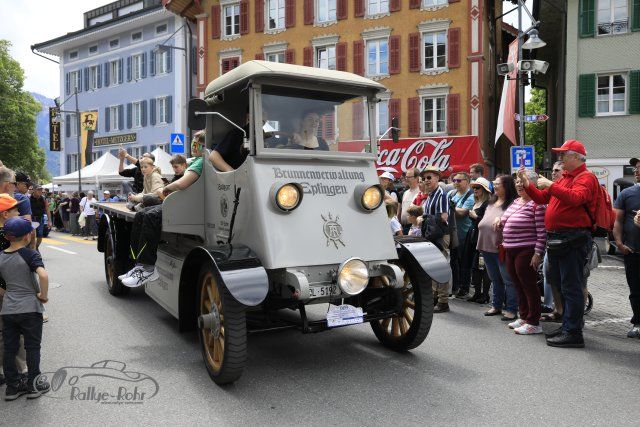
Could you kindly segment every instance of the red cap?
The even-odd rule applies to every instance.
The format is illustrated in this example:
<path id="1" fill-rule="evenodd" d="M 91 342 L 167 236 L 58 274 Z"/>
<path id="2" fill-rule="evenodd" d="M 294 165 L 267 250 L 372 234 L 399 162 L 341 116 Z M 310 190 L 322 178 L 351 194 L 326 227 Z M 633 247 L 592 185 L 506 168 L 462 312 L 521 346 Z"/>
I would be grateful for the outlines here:
<path id="1" fill-rule="evenodd" d="M 586 157 L 586 150 L 584 146 L 580 141 L 574 140 L 568 140 L 560 147 L 556 148 L 552 148 L 552 152 L 560 152 L 573 151 L 582 155 Z"/>
<path id="2" fill-rule="evenodd" d="M 19 202 L 8 194 L 4 193 L 0 195 L 0 212 L 4 212 L 9 210 L 13 208 L 25 200 L 23 200 Z"/>

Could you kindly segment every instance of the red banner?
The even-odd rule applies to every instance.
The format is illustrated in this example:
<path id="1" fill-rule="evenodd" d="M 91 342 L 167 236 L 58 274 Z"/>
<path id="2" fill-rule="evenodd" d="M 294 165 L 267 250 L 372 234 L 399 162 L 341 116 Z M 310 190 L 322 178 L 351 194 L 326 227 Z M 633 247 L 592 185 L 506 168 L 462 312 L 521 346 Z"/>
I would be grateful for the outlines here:
<path id="1" fill-rule="evenodd" d="M 464 171 L 468 172 L 470 164 L 483 163 L 479 145 L 479 140 L 477 136 L 462 136 L 460 137 L 438 137 L 412 138 L 400 139 L 397 144 L 390 140 L 381 140 L 376 167 L 380 173 L 387 171 L 398 177 L 409 169 L 416 167 L 421 170 L 428 166 L 438 167 L 446 177 L 453 172 Z"/>

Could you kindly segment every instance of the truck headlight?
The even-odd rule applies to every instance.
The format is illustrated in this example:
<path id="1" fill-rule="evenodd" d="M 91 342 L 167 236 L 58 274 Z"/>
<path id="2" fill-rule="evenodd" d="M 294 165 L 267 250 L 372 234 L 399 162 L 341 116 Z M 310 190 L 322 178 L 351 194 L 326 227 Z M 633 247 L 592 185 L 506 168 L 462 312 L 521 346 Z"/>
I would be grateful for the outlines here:
<path id="1" fill-rule="evenodd" d="M 345 293 L 351 295 L 356 295 L 362 292 L 369 282 L 369 274 L 367 264 L 362 260 L 358 258 L 351 258 L 341 264 L 338 271 L 337 282 L 341 290 Z"/>
<path id="2" fill-rule="evenodd" d="M 383 192 L 382 188 L 378 185 L 357 184 L 354 194 L 356 204 L 363 210 L 368 212 L 372 211 L 376 209 L 382 204 L 383 200 Z"/>
<path id="3" fill-rule="evenodd" d="M 279 209 L 287 212 L 296 209 L 299 205 L 302 199 L 302 189 L 297 183 L 288 183 L 284 184 L 280 183 L 275 183 L 271 189 L 271 198 Z"/>

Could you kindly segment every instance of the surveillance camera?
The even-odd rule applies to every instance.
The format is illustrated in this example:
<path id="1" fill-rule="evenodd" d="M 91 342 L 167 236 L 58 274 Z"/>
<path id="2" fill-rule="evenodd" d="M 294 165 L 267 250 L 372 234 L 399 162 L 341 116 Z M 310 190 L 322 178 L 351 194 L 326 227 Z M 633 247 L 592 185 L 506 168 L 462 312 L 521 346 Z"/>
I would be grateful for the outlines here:
<path id="1" fill-rule="evenodd" d="M 507 75 L 512 72 L 515 68 L 514 64 L 510 62 L 507 63 L 497 64 L 497 70 L 499 75 Z"/>
<path id="2" fill-rule="evenodd" d="M 545 61 L 535 60 L 523 60 L 518 62 L 518 67 L 519 71 L 524 72 L 532 72 L 545 74 L 549 66 L 549 63 Z"/>

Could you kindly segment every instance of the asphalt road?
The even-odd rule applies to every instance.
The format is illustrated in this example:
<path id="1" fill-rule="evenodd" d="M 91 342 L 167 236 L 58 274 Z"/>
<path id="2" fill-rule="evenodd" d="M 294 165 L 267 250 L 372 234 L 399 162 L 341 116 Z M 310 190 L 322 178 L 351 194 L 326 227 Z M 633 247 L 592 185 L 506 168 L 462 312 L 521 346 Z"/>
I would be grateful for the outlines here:
<path id="1" fill-rule="evenodd" d="M 50 320 L 44 327 L 41 370 L 49 372 L 70 366 L 87 373 L 94 362 L 113 360 L 126 363 L 126 370 L 144 373 L 157 381 L 158 391 L 152 398 L 137 399 L 137 404 L 102 404 L 95 401 L 98 392 L 114 385 L 99 377 L 88 378 L 86 384 L 77 384 L 76 392 L 62 389 L 35 400 L 0 401 L 0 425 L 88 425 L 139 425 L 211 423 L 215 425 L 419 425 L 638 425 L 640 410 L 637 398 L 640 381 L 640 341 L 586 332 L 587 349 L 554 349 L 545 345 L 543 336 L 516 336 L 499 319 L 482 317 L 485 306 L 452 300 L 452 312 L 436 316 L 430 335 L 422 346 L 408 354 L 396 354 L 380 346 L 367 324 L 306 336 L 294 331 L 250 335 L 248 365 L 240 381 L 222 389 L 209 380 L 202 362 L 196 333 L 179 334 L 176 320 L 138 289 L 122 299 L 114 297 L 106 291 L 101 255 L 95 249 L 95 243 L 69 239 L 67 235 L 53 234 L 53 239 L 43 244 L 42 253 L 53 284 L 47 309 Z M 120 381 L 129 393 L 136 391 L 130 382 Z"/>

